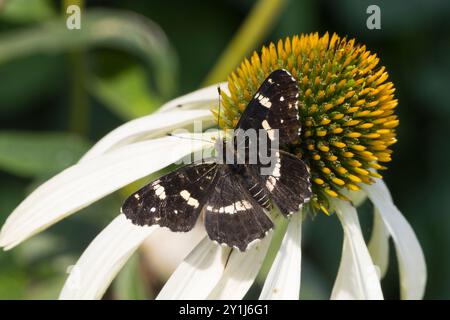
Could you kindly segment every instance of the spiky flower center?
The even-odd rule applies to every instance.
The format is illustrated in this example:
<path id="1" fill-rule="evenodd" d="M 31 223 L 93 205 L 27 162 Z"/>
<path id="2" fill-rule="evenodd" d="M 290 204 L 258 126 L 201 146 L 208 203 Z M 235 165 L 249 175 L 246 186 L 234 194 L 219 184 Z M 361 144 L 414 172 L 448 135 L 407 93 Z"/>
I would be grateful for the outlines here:
<path id="1" fill-rule="evenodd" d="M 379 58 L 366 49 L 365 45 L 355 45 L 355 39 L 341 38 L 335 34 L 330 37 L 327 33 L 321 37 L 316 33 L 307 35 L 296 36 L 262 48 L 261 54 L 254 52 L 250 59 L 245 59 L 239 67 L 228 78 L 229 95 L 222 93 L 223 107 L 219 120 L 219 126 L 223 128 L 234 128 L 243 111 L 262 82 L 275 69 L 286 68 L 297 80 L 299 88 L 299 114 L 302 127 L 301 143 L 292 150 L 308 164 L 311 170 L 314 196 L 311 202 L 313 209 L 328 209 L 328 197 L 346 199 L 342 192 L 343 188 L 353 191 L 359 190 L 361 183 L 372 183 L 373 179 L 382 177 L 376 170 L 387 169 L 379 162 L 390 162 L 392 152 L 388 147 L 396 142 L 396 128 L 399 122 L 394 112 L 398 102 L 394 97 L 395 89 L 392 82 L 387 82 L 388 74 L 383 66 L 378 66 Z M 217 114 L 217 110 L 212 111 Z"/>

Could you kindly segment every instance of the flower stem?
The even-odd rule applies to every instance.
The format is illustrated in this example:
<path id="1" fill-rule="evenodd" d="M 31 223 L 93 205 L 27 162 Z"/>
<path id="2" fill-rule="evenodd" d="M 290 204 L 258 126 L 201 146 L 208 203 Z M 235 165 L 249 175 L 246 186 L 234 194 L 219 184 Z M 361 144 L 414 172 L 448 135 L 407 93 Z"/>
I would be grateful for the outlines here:
<path id="1" fill-rule="evenodd" d="M 70 74 L 71 79 L 70 98 L 69 123 L 69 130 L 76 133 L 85 135 L 87 133 L 89 126 L 89 106 L 86 88 L 86 79 L 87 81 L 86 72 L 86 57 L 84 48 L 78 48 L 68 53 L 68 57 Z M 66 15 L 66 8 L 71 5 L 76 5 L 80 7 L 81 11 L 81 21 L 83 18 L 84 4 L 84 0 L 63 0 L 63 14 Z M 81 30 L 73 30 L 73 32 L 81 32 Z"/>
<path id="2" fill-rule="evenodd" d="M 238 31 L 220 57 L 216 64 L 209 73 L 204 81 L 203 85 L 208 85 L 225 80 L 228 74 L 235 68 L 245 55 L 247 55 L 263 39 L 280 15 L 287 0 L 260 0 L 253 8 Z"/>
<path id="3" fill-rule="evenodd" d="M 69 57 L 71 74 L 71 96 L 69 120 L 69 127 L 70 131 L 81 134 L 86 134 L 89 126 L 89 108 L 87 96 L 85 89 L 86 82 L 85 69 L 85 56 L 83 50 L 77 50 L 69 53 Z"/>

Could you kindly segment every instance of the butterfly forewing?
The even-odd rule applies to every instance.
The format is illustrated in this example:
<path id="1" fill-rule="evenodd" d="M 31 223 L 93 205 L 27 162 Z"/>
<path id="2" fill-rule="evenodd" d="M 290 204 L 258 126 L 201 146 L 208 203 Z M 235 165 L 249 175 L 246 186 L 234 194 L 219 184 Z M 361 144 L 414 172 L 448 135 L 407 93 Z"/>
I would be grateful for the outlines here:
<path id="1" fill-rule="evenodd" d="M 218 164 L 213 163 L 194 163 L 183 167 L 160 178 L 145 186 L 135 193 L 130 196 L 124 203 L 122 207 L 122 211 L 134 224 L 141 225 L 152 225 L 156 224 L 168 228 L 173 231 L 180 231 L 185 232 L 191 230 L 195 224 L 208 195 L 217 173 Z"/>
<path id="2" fill-rule="evenodd" d="M 249 130 L 247 129 L 265 129 L 268 133 L 269 137 L 273 136 L 272 130 L 278 129 L 279 135 L 279 145 L 283 146 L 295 143 L 299 140 L 300 128 L 300 124 L 298 116 L 298 98 L 299 90 L 296 81 L 289 72 L 283 69 L 280 69 L 272 72 L 262 84 L 244 111 L 235 129 Z"/>

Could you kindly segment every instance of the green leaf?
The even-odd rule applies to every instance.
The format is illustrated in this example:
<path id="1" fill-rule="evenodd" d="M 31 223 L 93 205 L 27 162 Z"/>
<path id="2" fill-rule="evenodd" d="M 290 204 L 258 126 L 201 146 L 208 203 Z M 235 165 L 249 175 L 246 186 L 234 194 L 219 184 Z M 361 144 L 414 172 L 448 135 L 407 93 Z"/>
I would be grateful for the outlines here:
<path id="1" fill-rule="evenodd" d="M 18 23 L 29 23 L 41 21 L 52 17 L 55 15 L 55 11 L 51 4 L 50 0 L 15 0 L 11 1 L 6 1 L 0 15 L 1 20 L 9 22 Z"/>
<path id="2" fill-rule="evenodd" d="M 27 277 L 26 273 L 19 269 L 9 268 L 5 267 L 0 268 L 0 283 L 2 284 L 0 287 L 0 299 L 19 299 L 23 298 L 26 293 Z"/>
<path id="3" fill-rule="evenodd" d="M 35 102 L 42 99 L 43 96 L 53 94 L 57 90 L 61 83 L 61 78 L 63 75 L 63 69 L 64 65 L 62 59 L 43 55 L 35 55 L 6 64 L 0 66 L 0 101 L 0 116 L 8 118 L 12 117 L 28 109 L 34 108 L 40 105 Z"/>
<path id="4" fill-rule="evenodd" d="M 117 276 L 115 280 L 114 287 L 114 292 L 118 299 L 123 300 L 139 300 L 146 299 L 144 281 L 140 276 L 139 267 L 139 254 L 134 254 L 128 261 L 124 267 Z"/>
<path id="5" fill-rule="evenodd" d="M 40 133 L 22 132 L 0 131 L 0 169 L 4 170 L 17 175 L 27 177 L 32 177 L 47 176 L 58 172 L 75 163 L 88 148 L 89 144 L 84 140 L 77 136 L 72 134 L 60 133 Z"/>
<path id="6" fill-rule="evenodd" d="M 160 106 L 163 101 L 157 97 L 157 94 L 150 89 L 148 80 L 145 71 L 141 68 L 137 66 L 133 66 L 113 76 L 107 77 L 100 77 L 92 76 L 90 80 L 91 85 L 89 88 L 90 93 L 98 99 L 120 117 L 125 120 L 128 120 L 148 114 L 154 111 Z"/>
<path id="7" fill-rule="evenodd" d="M 123 50 L 140 58 L 151 68 L 156 91 L 166 100 L 174 92 L 176 63 L 175 54 L 161 29 L 151 21 L 142 16 L 135 13 L 102 9 L 96 9 L 81 14 L 81 30 L 67 30 L 65 19 L 57 18 L 24 30 L 16 30 L 0 35 L 0 64 L 22 57 L 42 53 L 59 53 L 82 48 L 88 48 L 94 46 L 110 47 Z"/>
<path id="8" fill-rule="evenodd" d="M 2 225 L 5 220 L 12 210 L 23 200 L 24 194 L 24 190 L 26 186 L 26 182 L 11 176 L 2 175 L 0 179 L 1 180 L 0 187 L 0 225 Z"/>
<path id="9" fill-rule="evenodd" d="M 300 296 L 300 300 L 325 300 L 329 299 L 329 296 L 332 289 L 327 282 L 329 273 L 336 274 L 329 270 L 323 271 L 322 268 L 318 268 L 317 264 L 308 256 L 306 251 L 302 256 L 301 285 Z"/>

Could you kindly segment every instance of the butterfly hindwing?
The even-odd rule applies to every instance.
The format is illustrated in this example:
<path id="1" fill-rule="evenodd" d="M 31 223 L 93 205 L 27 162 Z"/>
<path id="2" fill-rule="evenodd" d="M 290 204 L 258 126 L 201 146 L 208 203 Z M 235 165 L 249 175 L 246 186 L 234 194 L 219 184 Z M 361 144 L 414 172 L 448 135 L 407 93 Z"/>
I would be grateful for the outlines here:
<path id="1" fill-rule="evenodd" d="M 243 185 L 240 176 L 234 172 L 227 166 L 223 164 L 221 172 L 219 172 L 217 181 L 205 205 L 205 227 L 210 239 L 223 243 L 231 247 L 236 247 L 243 252 L 247 248 L 248 244 L 255 240 L 263 238 L 269 230 L 273 229 L 273 223 L 266 214 L 264 210 L 252 197 Z"/>
<path id="2" fill-rule="evenodd" d="M 308 168 L 305 163 L 294 155 L 280 150 L 276 154 L 276 160 L 274 165 L 270 169 L 272 170 L 266 175 L 261 175 L 261 165 L 255 165 L 251 166 L 255 175 L 260 177 L 261 184 L 265 187 L 270 194 L 270 198 L 275 204 L 283 215 L 287 216 L 298 211 L 304 203 L 308 202 L 312 194 L 311 188 L 310 175 Z"/>
<path id="3" fill-rule="evenodd" d="M 213 183 L 216 176 L 218 165 L 214 163 L 193 163 L 178 169 L 152 182 L 130 196 L 124 203 L 122 207 L 122 211 L 134 224 L 141 225 L 152 225 L 156 224 L 168 228 L 173 231 L 187 232 L 193 228 L 195 224 L 209 192 L 210 187 Z"/>
<path id="4" fill-rule="evenodd" d="M 301 127 L 298 116 L 298 102 L 299 90 L 296 81 L 289 72 L 283 69 L 280 69 L 272 72 L 262 84 L 254 96 L 241 116 L 236 128 L 244 130 L 253 129 L 263 129 L 267 131 L 269 137 L 273 137 L 272 130 L 278 129 L 279 137 L 280 147 L 294 143 L 298 141 Z"/>

